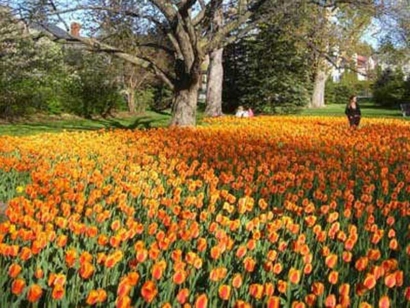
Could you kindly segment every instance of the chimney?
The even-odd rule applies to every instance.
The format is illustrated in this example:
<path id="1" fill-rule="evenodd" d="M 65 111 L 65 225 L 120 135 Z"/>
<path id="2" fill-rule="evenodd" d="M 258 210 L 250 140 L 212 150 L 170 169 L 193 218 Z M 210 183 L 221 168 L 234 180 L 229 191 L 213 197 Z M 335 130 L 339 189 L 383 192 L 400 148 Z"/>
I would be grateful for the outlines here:
<path id="1" fill-rule="evenodd" d="M 76 22 L 72 22 L 70 28 L 70 33 L 72 36 L 76 36 L 76 37 L 80 36 L 80 32 L 81 26 L 80 24 Z"/>

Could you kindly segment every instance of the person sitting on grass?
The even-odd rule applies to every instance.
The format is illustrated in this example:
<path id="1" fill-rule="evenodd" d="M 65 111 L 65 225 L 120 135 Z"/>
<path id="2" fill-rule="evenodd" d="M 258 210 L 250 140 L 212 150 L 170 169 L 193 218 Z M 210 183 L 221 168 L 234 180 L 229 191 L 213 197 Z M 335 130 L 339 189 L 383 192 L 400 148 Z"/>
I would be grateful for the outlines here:
<path id="1" fill-rule="evenodd" d="M 239 106 L 235 114 L 236 117 L 249 117 L 249 114 L 247 110 L 245 110 L 243 106 Z"/>

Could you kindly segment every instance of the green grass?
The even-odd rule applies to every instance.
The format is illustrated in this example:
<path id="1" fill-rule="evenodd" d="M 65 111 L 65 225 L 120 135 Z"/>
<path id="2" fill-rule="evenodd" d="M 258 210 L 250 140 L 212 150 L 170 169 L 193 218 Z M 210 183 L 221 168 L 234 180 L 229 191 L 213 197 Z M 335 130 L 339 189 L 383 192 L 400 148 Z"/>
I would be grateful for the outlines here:
<path id="1" fill-rule="evenodd" d="M 105 129 L 146 129 L 158 127 L 166 127 L 169 123 L 171 116 L 170 109 L 163 112 L 148 111 L 141 115 L 112 118 L 85 119 L 79 118 L 62 119 L 40 118 L 41 119 L 20 120 L 14 123 L 0 124 L 0 135 L 11 135 L 16 136 L 31 135 L 41 133 L 56 133 L 64 131 L 79 131 Z M 390 109 L 376 106 L 370 102 L 360 102 L 362 113 L 362 117 L 397 118 L 409 120 L 410 116 L 404 119 L 399 109 Z M 344 112 L 345 108 L 345 104 L 334 104 L 318 109 L 304 109 L 298 114 L 304 116 L 345 116 Z M 197 121 L 200 125 L 203 118 L 203 110 L 199 109 Z"/>
<path id="2" fill-rule="evenodd" d="M 362 113 L 362 117 L 377 118 L 403 118 L 402 114 L 399 108 L 396 109 L 377 106 L 369 102 L 360 103 L 359 101 Z M 305 116 L 345 116 L 344 111 L 346 106 L 343 104 L 334 104 L 318 109 L 304 109 L 298 114 Z"/>
<path id="3" fill-rule="evenodd" d="M 114 128 L 127 129 L 139 129 L 159 127 L 163 127 L 168 125 L 171 116 L 170 112 L 160 112 L 148 111 L 141 115 L 129 116 L 122 118 L 111 118 L 85 119 L 81 118 L 63 119 L 45 119 L 35 120 L 31 119 L 27 121 L 19 121 L 15 123 L 0 124 L 0 135 L 16 135 L 14 136 L 30 135 L 40 133 L 56 133 L 65 131 L 93 130 Z"/>

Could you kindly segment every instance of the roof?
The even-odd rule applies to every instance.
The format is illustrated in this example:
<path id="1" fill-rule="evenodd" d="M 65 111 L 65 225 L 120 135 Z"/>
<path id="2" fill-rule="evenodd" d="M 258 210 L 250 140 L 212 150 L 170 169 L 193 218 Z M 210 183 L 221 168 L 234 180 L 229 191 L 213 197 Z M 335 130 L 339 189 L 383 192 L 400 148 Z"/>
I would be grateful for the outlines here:
<path id="1" fill-rule="evenodd" d="M 60 39 L 71 40 L 72 40 L 72 38 L 69 34 L 68 32 L 53 24 L 52 24 L 34 22 L 29 24 L 30 28 L 41 32 L 45 32 L 46 34 L 50 34 Z"/>

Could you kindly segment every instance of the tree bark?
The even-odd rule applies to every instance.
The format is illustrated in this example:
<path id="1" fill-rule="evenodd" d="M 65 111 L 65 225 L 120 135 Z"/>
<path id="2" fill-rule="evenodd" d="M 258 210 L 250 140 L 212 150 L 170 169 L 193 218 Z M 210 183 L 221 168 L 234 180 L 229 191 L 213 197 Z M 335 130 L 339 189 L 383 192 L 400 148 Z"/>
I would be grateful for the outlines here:
<path id="1" fill-rule="evenodd" d="M 205 116 L 217 116 L 222 114 L 222 97 L 223 75 L 223 67 L 222 63 L 223 57 L 223 48 L 211 52 L 210 57 L 210 62 L 208 74 L 207 85 L 206 99 L 206 103 Z"/>
<path id="2" fill-rule="evenodd" d="M 127 102 L 128 110 L 131 114 L 135 114 L 136 112 L 135 92 L 135 90 L 134 88 L 129 86 L 128 88 L 127 86 Z"/>
<path id="3" fill-rule="evenodd" d="M 318 68 L 316 72 L 314 83 L 314 87 L 312 97 L 311 104 L 310 102 L 309 108 L 321 108 L 325 107 L 325 102 L 324 98 L 325 92 L 325 84 L 328 77 L 328 74 L 322 68 Z"/>
<path id="4" fill-rule="evenodd" d="M 207 87 L 206 98 L 206 103 L 205 116 L 217 116 L 222 114 L 222 98 L 223 76 L 223 67 L 222 63 L 223 57 L 223 48 L 214 48 L 209 54 L 210 61 L 208 69 Z M 213 18 L 213 27 L 217 32 L 223 25 L 223 15 L 222 6 L 218 9 L 217 9 Z"/>
<path id="5" fill-rule="evenodd" d="M 196 126 L 196 114 L 198 94 L 199 84 L 199 77 L 190 87 L 186 88 L 179 89 L 175 89 L 175 93 L 172 113 L 171 126 Z"/>

